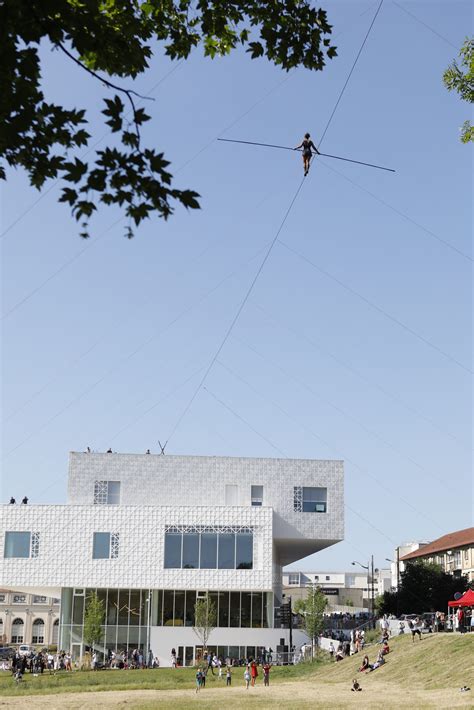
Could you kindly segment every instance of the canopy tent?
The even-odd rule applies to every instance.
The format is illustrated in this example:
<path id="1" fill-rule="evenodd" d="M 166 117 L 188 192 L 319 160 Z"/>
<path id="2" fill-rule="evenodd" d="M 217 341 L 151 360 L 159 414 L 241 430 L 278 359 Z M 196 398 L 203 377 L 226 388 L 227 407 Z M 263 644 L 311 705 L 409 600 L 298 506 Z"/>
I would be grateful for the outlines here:
<path id="1" fill-rule="evenodd" d="M 474 606 L 474 592 L 472 589 L 468 589 L 458 600 L 449 601 L 448 604 L 449 607 L 457 607 L 461 606 L 463 607 L 470 606 Z"/>

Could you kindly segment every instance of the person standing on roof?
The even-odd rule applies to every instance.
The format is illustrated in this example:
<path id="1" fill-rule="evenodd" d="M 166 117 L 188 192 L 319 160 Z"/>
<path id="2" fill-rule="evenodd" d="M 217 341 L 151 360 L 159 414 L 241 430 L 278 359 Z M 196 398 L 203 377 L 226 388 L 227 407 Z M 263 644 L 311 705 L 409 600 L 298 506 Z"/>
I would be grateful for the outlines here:
<path id="1" fill-rule="evenodd" d="M 303 140 L 300 145 L 294 148 L 294 150 L 302 149 L 302 155 L 304 167 L 304 177 L 308 174 L 313 153 L 320 155 L 319 151 L 312 141 L 309 133 L 306 133 Z"/>

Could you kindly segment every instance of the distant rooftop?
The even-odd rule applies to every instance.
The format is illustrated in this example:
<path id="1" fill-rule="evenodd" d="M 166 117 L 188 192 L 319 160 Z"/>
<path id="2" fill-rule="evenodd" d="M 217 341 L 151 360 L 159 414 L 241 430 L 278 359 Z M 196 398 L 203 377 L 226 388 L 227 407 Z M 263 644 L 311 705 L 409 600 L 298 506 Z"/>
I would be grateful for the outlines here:
<path id="1" fill-rule="evenodd" d="M 423 557 L 440 552 L 465 546 L 474 544 L 474 527 L 470 527 L 465 529 L 447 534 L 435 540 L 415 551 L 401 557 L 400 560 L 405 561 Z"/>

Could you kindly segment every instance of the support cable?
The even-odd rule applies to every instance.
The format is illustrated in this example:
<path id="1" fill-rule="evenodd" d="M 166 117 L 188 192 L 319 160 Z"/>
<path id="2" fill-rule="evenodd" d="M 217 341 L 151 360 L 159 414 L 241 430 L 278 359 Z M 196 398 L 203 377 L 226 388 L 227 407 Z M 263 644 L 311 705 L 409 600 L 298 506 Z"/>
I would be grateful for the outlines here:
<path id="1" fill-rule="evenodd" d="M 337 109 L 349 82 L 353 72 L 356 66 L 370 33 L 383 4 L 383 0 L 380 0 L 380 2 L 365 36 L 358 53 L 354 61 L 345 83 L 344 84 L 334 107 L 319 142 L 318 148 L 320 147 L 323 141 Z"/>
<path id="2" fill-rule="evenodd" d="M 203 376 L 184 409 L 172 429 L 165 444 L 165 447 L 173 436 L 192 405 L 199 392 L 205 383 L 215 363 L 233 330 L 266 263 L 274 247 L 304 183 L 305 177 L 303 177 L 296 191 L 273 239 L 269 246 L 259 267 L 239 307 L 224 336 L 205 371 Z"/>
<path id="3" fill-rule="evenodd" d="M 254 278 L 237 312 L 212 359 L 201 380 L 179 418 L 172 429 L 164 446 L 164 449 L 175 433 L 183 419 L 186 415 L 204 384 L 240 316 L 243 309 L 278 239 L 280 233 L 304 183 L 305 175 L 301 181 L 295 194 L 288 208 L 276 234 L 270 245 Z M 380 0 L 378 7 L 367 32 L 334 108 L 327 123 L 319 144 L 321 144 L 331 123 L 341 99 L 351 77 L 374 23 L 384 1 Z"/>

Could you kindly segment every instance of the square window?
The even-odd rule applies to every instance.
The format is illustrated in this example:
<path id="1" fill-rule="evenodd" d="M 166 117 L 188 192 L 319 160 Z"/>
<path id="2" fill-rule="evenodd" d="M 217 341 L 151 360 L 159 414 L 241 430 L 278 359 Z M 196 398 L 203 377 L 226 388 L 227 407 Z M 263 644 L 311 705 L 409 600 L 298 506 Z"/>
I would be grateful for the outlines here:
<path id="1" fill-rule="evenodd" d="M 299 583 L 299 573 L 291 573 L 289 574 L 288 583 L 290 585 L 298 585 Z"/>
<path id="2" fill-rule="evenodd" d="M 311 487 L 294 487 L 294 510 L 298 512 L 327 513 L 327 488 Z"/>
<path id="3" fill-rule="evenodd" d="M 39 533 L 22 532 L 12 531 L 8 531 L 5 533 L 4 556 L 6 558 L 24 558 L 37 557 L 39 549 Z"/>
<path id="4" fill-rule="evenodd" d="M 94 486 L 94 504 L 101 505 L 118 505 L 120 502 L 120 493 L 121 481 L 95 481 Z"/>
<path id="5" fill-rule="evenodd" d="M 93 553 L 92 555 L 93 559 L 113 559 L 118 557 L 119 533 L 101 532 L 93 532 Z"/>

